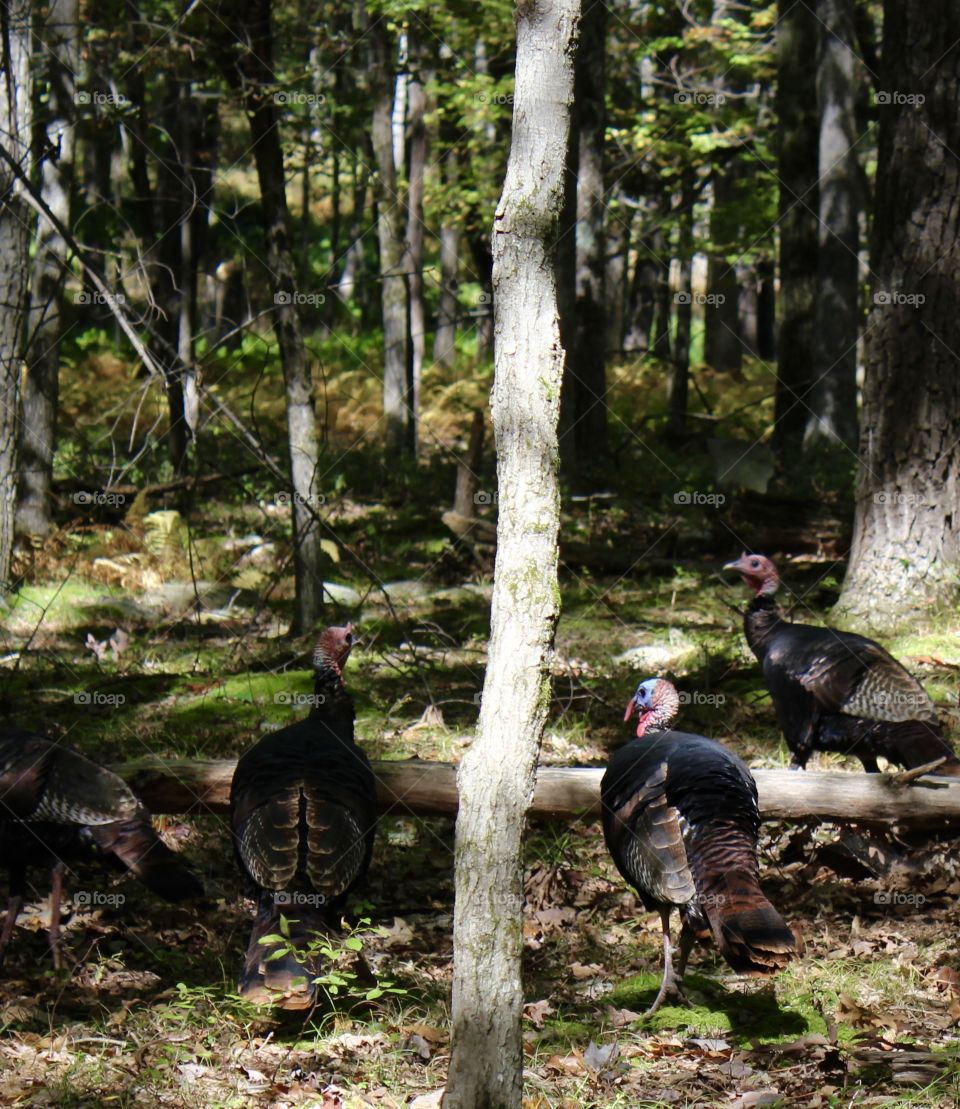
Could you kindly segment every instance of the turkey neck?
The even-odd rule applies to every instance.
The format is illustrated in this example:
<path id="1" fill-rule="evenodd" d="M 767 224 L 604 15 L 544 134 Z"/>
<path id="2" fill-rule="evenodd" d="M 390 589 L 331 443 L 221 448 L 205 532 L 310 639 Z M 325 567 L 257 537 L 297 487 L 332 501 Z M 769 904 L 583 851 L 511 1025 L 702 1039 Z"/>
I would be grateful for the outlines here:
<path id="1" fill-rule="evenodd" d="M 342 717 L 352 722 L 354 718 L 354 704 L 345 686 L 340 672 L 335 666 L 327 665 L 315 671 L 315 683 L 314 690 L 316 701 L 311 711 L 311 715 L 318 715 Z"/>
<path id="2" fill-rule="evenodd" d="M 785 623 L 780 608 L 773 595 L 757 595 L 750 603 L 744 615 L 745 634 L 749 647 L 761 662 L 766 653 L 770 635 Z"/>

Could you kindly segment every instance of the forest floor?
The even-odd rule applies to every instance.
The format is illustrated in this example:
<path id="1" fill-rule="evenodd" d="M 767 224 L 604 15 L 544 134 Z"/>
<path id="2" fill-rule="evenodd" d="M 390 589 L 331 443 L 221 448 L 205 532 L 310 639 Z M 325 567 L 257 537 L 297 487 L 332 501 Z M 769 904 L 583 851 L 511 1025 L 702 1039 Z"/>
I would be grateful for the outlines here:
<path id="1" fill-rule="evenodd" d="M 836 826 L 765 824 L 761 863 L 767 894 L 804 937 L 805 955 L 769 984 L 737 978 L 708 948 L 695 951 L 687 984 L 691 1004 L 642 1017 L 657 988 L 661 954 L 657 919 L 638 905 L 607 858 L 598 822 L 534 823 L 527 838 L 524 931 L 526 1098 L 529 1107 L 652 1106 L 948 1106 L 960 1102 L 960 842 L 875 842 L 857 862 L 838 862 Z M 34 874 L 38 898 L 15 932 L 0 981 L 0 1104 L 48 1106 L 438 1106 L 448 1061 L 454 830 L 450 820 L 395 814 L 381 820 L 369 879 L 353 900 L 348 919 L 385 994 L 362 1001 L 343 988 L 306 1019 L 256 1011 L 233 993 L 250 924 L 223 817 L 197 812 L 159 819 L 163 832 L 204 879 L 207 906 L 163 907 L 131 879 L 114 884 L 96 867 L 70 873 L 64 972 L 52 972 L 45 944 L 43 874 Z M 153 754 L 186 758 L 236 756 L 265 731 L 302 716 L 296 696 L 310 692 L 309 642 L 285 636 L 291 599 L 286 538 L 289 505 L 261 482 L 244 496 L 235 488 L 190 507 L 167 496 L 108 516 L 79 515 L 43 545 L 20 552 L 27 582 L 4 621 L 0 657 L 0 704 L 9 722 L 53 734 L 106 763 Z M 564 519 L 563 600 L 543 761 L 560 765 L 601 765 L 626 734 L 622 711 L 638 679 L 669 675 L 688 696 L 682 724 L 725 742 L 756 768 L 786 764 L 770 702 L 740 629 L 741 588 L 718 571 L 743 545 L 793 557 L 782 569 L 800 618 L 821 621 L 835 598 L 842 569 L 830 560 L 843 541 L 826 496 L 770 497 L 757 516 L 758 495 L 732 491 L 721 506 L 678 503 L 671 479 L 625 463 L 610 496 L 571 498 Z M 491 583 L 489 555 L 452 544 L 439 518 L 452 496 L 452 465 L 388 476 L 354 460 L 339 463 L 324 513 L 331 530 L 331 622 L 355 619 L 363 640 L 348 664 L 359 738 L 372 758 L 457 761 L 472 735 L 483 676 Z M 960 614 L 941 613 L 888 645 L 928 685 L 954 741 L 960 739 L 955 673 L 960 666 Z M 691 477 L 687 489 L 714 489 L 703 444 L 664 464 Z M 810 765 L 859 771 L 859 764 L 822 756 Z M 111 904 L 83 905 L 80 892 L 111 893 Z"/>

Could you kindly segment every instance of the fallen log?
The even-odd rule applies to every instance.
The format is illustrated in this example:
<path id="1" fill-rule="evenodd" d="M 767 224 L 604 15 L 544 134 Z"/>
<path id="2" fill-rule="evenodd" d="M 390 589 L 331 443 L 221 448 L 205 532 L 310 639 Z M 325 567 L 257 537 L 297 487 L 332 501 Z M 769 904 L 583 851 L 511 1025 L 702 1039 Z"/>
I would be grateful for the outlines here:
<path id="1" fill-rule="evenodd" d="M 900 781 L 896 775 L 849 772 L 803 772 L 775 769 L 754 771 L 762 817 L 767 820 L 814 820 L 907 830 L 940 830 L 960 826 L 960 779 L 928 776 L 911 781 Z M 149 758 L 114 766 L 154 813 L 185 814 L 227 811 L 235 760 L 181 760 Z M 382 813 L 455 816 L 457 805 L 456 768 L 451 764 L 409 760 L 373 762 Z M 593 818 L 599 814 L 599 787 L 603 769 L 543 766 L 539 769 L 530 817 L 541 819 Z"/>

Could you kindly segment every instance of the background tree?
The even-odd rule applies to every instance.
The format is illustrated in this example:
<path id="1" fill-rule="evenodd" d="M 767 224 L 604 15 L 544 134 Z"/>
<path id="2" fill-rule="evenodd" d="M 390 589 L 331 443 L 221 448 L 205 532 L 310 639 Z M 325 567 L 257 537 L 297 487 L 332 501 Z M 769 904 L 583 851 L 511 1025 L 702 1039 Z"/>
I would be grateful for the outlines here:
<path id="1" fill-rule="evenodd" d="M 809 412 L 807 396 L 812 380 L 818 258 L 818 124 L 815 59 L 817 54 L 818 26 L 814 7 L 802 2 L 780 6 L 776 28 L 777 83 L 776 96 L 778 156 L 777 160 L 779 251 L 778 263 L 780 288 L 774 440 L 780 457 L 787 458 L 800 450 Z"/>
<path id="2" fill-rule="evenodd" d="M 12 0 L 0 8 L 0 46 L 3 66 L 0 75 L 0 140 L 6 156 L 0 166 L 0 348 L 0 595 L 9 591 L 16 511 L 20 402 L 20 383 L 27 304 L 31 213 L 23 199 L 22 188 L 9 162 L 15 163 L 22 173 L 29 173 L 31 142 L 31 87 L 30 82 L 31 0 Z"/>
<path id="3" fill-rule="evenodd" d="M 493 421 L 498 457 L 499 517 L 490 645 L 477 737 L 464 756 L 458 775 L 460 798 L 456 842 L 455 958 L 452 1002 L 453 1042 L 445 1105 L 449 1107 L 519 1107 L 522 1093 L 521 984 L 522 835 L 533 786 L 546 709 L 547 661 L 558 613 L 557 576 L 559 508 L 557 423 L 564 362 L 556 288 L 556 226 L 564 201 L 564 181 L 573 90 L 573 55 L 579 10 L 578 0 L 535 0 L 518 8 L 517 74 L 510 159 L 493 230 L 496 351 Z"/>
<path id="4" fill-rule="evenodd" d="M 859 629 L 885 631 L 924 616 L 930 606 L 956 599 L 960 544 L 955 518 L 960 497 L 960 356 L 960 299 L 955 278 L 960 256 L 955 208 L 960 190 L 960 163 L 954 154 L 960 143 L 960 51 L 943 47 L 960 39 L 960 11 L 951 3 L 888 0 L 884 7 L 879 146 L 871 260 L 874 296 L 866 332 L 866 362 L 853 546 L 837 612 Z"/>
<path id="5" fill-rule="evenodd" d="M 816 83 L 819 124 L 818 191 L 818 264 L 814 335 L 813 384 L 804 401 L 808 409 L 804 445 L 832 441 L 852 445 L 856 440 L 856 369 L 859 320 L 858 229 L 860 187 L 856 120 L 857 60 L 854 50 L 853 0 L 820 0 L 817 11 L 819 30 Z"/>
<path id="6" fill-rule="evenodd" d="M 31 282 L 27 371 L 23 379 L 20 461 L 21 479 L 16 527 L 25 533 L 46 536 L 53 526 L 53 462 L 55 449 L 62 331 L 64 327 L 64 295 L 69 249 L 58 229 L 46 219 L 39 218 Z M 41 197 L 63 226 L 70 226 L 76 132 L 74 121 L 75 76 L 79 66 L 79 25 L 77 0 L 52 0 L 36 33 L 43 47 L 34 53 L 38 69 L 34 79 L 45 86 L 42 114 L 34 133 L 43 148 L 36 151 Z"/>
<path id="7" fill-rule="evenodd" d="M 285 169 L 276 103 L 271 0 L 247 0 L 243 5 L 217 15 L 222 27 L 237 27 L 240 42 L 220 45 L 222 62 L 227 77 L 241 92 L 250 127 L 254 161 L 259 184 L 273 303 L 273 315 L 284 379 L 293 529 L 292 542 L 296 584 L 296 602 L 293 631 L 303 633 L 315 627 L 323 608 L 322 566 L 325 556 L 322 549 L 318 514 L 322 501 L 319 485 L 319 449 L 312 375 L 300 321 L 296 267 L 285 188 Z"/>

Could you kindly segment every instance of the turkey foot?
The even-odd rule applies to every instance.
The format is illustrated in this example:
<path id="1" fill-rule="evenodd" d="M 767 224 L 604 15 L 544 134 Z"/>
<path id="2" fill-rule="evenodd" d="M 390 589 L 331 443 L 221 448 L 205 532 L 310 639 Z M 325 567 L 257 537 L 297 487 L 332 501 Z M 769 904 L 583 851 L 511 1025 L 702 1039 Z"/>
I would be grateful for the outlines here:
<path id="1" fill-rule="evenodd" d="M 675 973 L 673 966 L 672 949 L 669 930 L 670 909 L 663 909 L 661 914 L 664 956 L 664 966 L 661 987 L 651 1007 L 646 1011 L 645 1016 L 651 1016 L 656 1013 L 666 999 L 689 1006 L 689 1001 L 682 992 L 681 982 L 693 936 L 687 937 L 685 930 L 681 934 L 679 967 Z"/>

